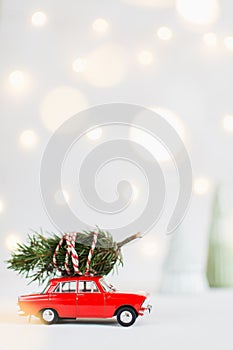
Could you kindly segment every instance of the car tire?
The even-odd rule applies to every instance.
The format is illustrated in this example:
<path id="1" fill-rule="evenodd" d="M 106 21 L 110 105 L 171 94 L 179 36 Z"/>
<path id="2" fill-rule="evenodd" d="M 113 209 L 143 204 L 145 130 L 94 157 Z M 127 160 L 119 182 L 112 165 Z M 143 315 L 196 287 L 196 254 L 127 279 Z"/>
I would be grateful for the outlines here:
<path id="1" fill-rule="evenodd" d="M 136 312 L 133 308 L 129 307 L 121 307 L 117 312 L 117 320 L 120 325 L 125 327 L 129 327 L 129 326 L 133 325 L 137 317 L 137 313 Z"/>
<path id="2" fill-rule="evenodd" d="M 49 325 L 56 323 L 58 320 L 58 315 L 56 311 L 53 309 L 48 308 L 41 310 L 40 317 L 43 323 Z"/>

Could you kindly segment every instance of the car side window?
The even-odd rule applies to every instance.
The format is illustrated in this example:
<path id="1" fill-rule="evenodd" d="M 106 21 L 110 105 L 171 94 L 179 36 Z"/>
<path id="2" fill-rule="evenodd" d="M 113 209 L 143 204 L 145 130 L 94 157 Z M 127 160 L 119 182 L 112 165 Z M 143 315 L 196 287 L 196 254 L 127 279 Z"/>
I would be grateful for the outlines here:
<path id="1" fill-rule="evenodd" d="M 54 291 L 54 293 L 75 293 L 76 291 L 76 281 L 72 281 L 68 282 L 60 282 L 57 286 Z"/>
<path id="2" fill-rule="evenodd" d="M 95 282 L 93 281 L 79 281 L 79 285 L 78 290 L 79 293 L 98 293 L 99 291 L 99 290 Z"/>

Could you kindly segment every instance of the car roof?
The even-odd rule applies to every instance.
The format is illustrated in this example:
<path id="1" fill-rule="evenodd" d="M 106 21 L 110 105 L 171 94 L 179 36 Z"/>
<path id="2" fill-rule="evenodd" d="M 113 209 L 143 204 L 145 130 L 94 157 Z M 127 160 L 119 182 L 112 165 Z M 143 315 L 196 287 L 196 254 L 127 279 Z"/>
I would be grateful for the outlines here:
<path id="1" fill-rule="evenodd" d="M 79 275 L 75 275 L 77 276 L 73 276 L 57 277 L 50 280 L 50 283 L 55 282 L 59 282 L 79 280 L 86 280 L 84 281 L 93 280 L 91 281 L 95 280 L 98 280 L 102 278 L 104 276 L 91 276 Z"/>

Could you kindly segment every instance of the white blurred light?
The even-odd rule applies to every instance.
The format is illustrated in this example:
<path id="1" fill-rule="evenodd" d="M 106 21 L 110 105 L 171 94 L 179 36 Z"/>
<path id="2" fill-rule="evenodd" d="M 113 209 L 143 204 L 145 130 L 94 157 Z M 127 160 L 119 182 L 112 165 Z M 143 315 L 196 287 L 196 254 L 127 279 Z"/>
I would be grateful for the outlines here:
<path id="1" fill-rule="evenodd" d="M 81 57 L 77 57 L 79 58 L 75 59 L 72 65 L 73 70 L 76 72 L 81 73 L 79 72 L 84 72 L 86 70 L 87 62 L 84 58 Z"/>
<path id="2" fill-rule="evenodd" d="M 218 0 L 176 0 L 176 9 L 177 11 L 184 19 L 193 24 L 200 25 L 206 25 L 215 22 L 218 17 L 219 13 L 219 4 Z"/>
<path id="3" fill-rule="evenodd" d="M 107 20 L 103 18 L 98 18 L 92 23 L 92 27 L 95 32 L 103 34 L 103 33 L 107 32 L 108 28 L 109 28 L 109 24 Z"/>
<path id="4" fill-rule="evenodd" d="M 135 127 L 130 128 L 129 136 L 131 140 L 140 144 L 152 154 L 156 160 L 160 163 L 169 163 L 173 161 L 170 154 L 164 145 L 160 142 L 153 136 L 149 134 L 143 130 Z M 166 108 L 162 107 L 151 107 L 150 109 L 157 113 L 162 117 L 173 127 L 180 137 L 185 144 L 187 143 L 187 132 L 184 125 L 179 117 L 172 111 Z M 173 150 L 174 153 L 179 152 L 179 148 Z"/>
<path id="5" fill-rule="evenodd" d="M 87 137 L 91 140 L 95 140 L 99 139 L 102 135 L 102 129 L 99 127 L 96 128 L 88 132 L 87 133 Z"/>
<path id="6" fill-rule="evenodd" d="M 161 8 L 172 7 L 174 4 L 175 0 L 120 0 L 123 2 L 127 3 L 131 5 L 137 6 L 148 7 L 156 7 Z"/>
<path id="7" fill-rule="evenodd" d="M 88 104 L 86 97 L 80 91 L 70 87 L 66 86 L 61 86 L 50 91 L 45 97 L 41 104 L 40 111 L 43 123 L 48 130 L 54 131 L 64 122 L 70 117 L 76 114 L 83 109 L 87 108 Z"/>
<path id="8" fill-rule="evenodd" d="M 148 257 L 157 257 L 157 256 L 159 253 L 159 247 L 158 242 L 151 240 L 152 241 L 147 240 L 149 241 L 143 242 L 141 244 L 141 250 L 143 254 L 144 255 Z"/>
<path id="9" fill-rule="evenodd" d="M 65 190 L 58 190 L 55 194 L 54 196 L 56 203 L 60 205 L 64 205 L 68 203 L 70 199 L 70 197 L 67 191 Z"/>
<path id="10" fill-rule="evenodd" d="M 227 49 L 232 50 L 233 50 L 233 36 L 227 36 L 229 37 L 225 37 L 224 40 L 224 44 Z"/>
<path id="11" fill-rule="evenodd" d="M 114 45 L 105 45 L 98 48 L 89 54 L 87 58 L 88 69 L 84 72 L 84 76 L 89 83 L 94 86 L 101 87 L 110 87 L 119 84 L 125 77 L 127 73 L 128 63 L 128 57 L 125 52 L 120 46 Z"/>
<path id="12" fill-rule="evenodd" d="M 222 126 L 224 130 L 225 131 L 231 133 L 233 132 L 233 115 L 225 115 L 223 119 L 222 120 Z"/>
<path id="13" fill-rule="evenodd" d="M 6 238 L 5 242 L 6 246 L 10 251 L 14 251 L 17 247 L 17 244 L 20 243 L 21 243 L 21 241 L 20 237 L 16 234 L 12 233 L 13 234 L 9 234 Z"/>
<path id="14" fill-rule="evenodd" d="M 152 52 L 146 50 L 142 50 L 138 55 L 138 60 L 140 64 L 145 65 L 150 65 L 154 60 L 154 58 Z"/>
<path id="15" fill-rule="evenodd" d="M 37 145 L 38 141 L 38 137 L 36 133 L 32 130 L 24 130 L 20 135 L 19 141 L 22 146 L 27 149 L 31 149 L 33 148 Z"/>
<path id="16" fill-rule="evenodd" d="M 188 140 L 188 138 L 187 131 L 185 127 L 185 126 L 180 118 L 176 113 L 171 110 L 164 107 L 159 106 L 156 106 L 149 108 L 161 116 L 173 127 L 180 137 L 185 144 Z"/>
<path id="17" fill-rule="evenodd" d="M 10 84 L 14 89 L 19 90 L 25 87 L 26 83 L 26 81 L 25 74 L 21 71 L 20 70 L 16 70 L 11 73 L 10 72 L 9 79 Z"/>
<path id="18" fill-rule="evenodd" d="M 195 179 L 194 178 L 193 188 L 193 192 L 197 195 L 203 195 L 207 193 L 210 189 L 210 183 L 209 179 L 208 179 L 204 177 L 199 177 Z"/>
<path id="19" fill-rule="evenodd" d="M 32 16 L 31 19 L 32 24 L 37 27 L 41 27 L 45 25 L 47 21 L 47 16 L 44 12 L 40 11 L 35 12 Z"/>
<path id="20" fill-rule="evenodd" d="M 171 161 L 171 158 L 169 153 L 165 147 L 154 137 L 143 130 L 139 128 L 134 127 L 130 127 L 130 129 L 129 136 L 131 141 L 138 143 L 142 146 L 149 152 L 151 153 L 156 160 L 160 163 Z M 142 154 L 142 156 L 146 157 L 146 155 Z"/>
<path id="21" fill-rule="evenodd" d="M 213 47 L 217 45 L 217 37 L 215 33 L 209 32 L 211 33 L 205 33 L 203 36 L 203 40 L 206 45 L 209 46 Z"/>
<path id="22" fill-rule="evenodd" d="M 138 187 L 134 184 L 132 186 L 132 198 L 134 201 L 138 199 L 139 197 L 139 192 L 140 192 Z"/>
<path id="23" fill-rule="evenodd" d="M 164 26 L 160 27 L 157 31 L 157 35 L 159 39 L 163 40 L 167 41 L 165 40 L 170 40 L 172 38 L 173 34 L 172 30 L 169 27 Z"/>
<path id="24" fill-rule="evenodd" d="M 4 206 L 5 208 L 4 203 L 1 199 L 0 202 L 0 212 L 1 214 L 4 210 Z"/>

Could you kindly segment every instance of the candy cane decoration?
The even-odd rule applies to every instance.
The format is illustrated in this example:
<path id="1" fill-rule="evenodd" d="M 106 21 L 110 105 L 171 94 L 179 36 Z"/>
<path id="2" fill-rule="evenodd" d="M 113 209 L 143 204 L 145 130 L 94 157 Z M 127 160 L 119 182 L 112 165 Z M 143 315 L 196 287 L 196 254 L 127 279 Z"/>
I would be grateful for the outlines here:
<path id="1" fill-rule="evenodd" d="M 78 255 L 75 249 L 76 232 L 72 234 L 66 234 L 67 250 L 65 258 L 65 269 L 70 276 L 71 272 L 69 268 L 69 258 L 71 254 L 71 256 L 72 262 L 74 270 L 74 272 L 78 274 L 82 274 L 80 270 L 79 269 L 79 262 Z"/>
<path id="2" fill-rule="evenodd" d="M 75 249 L 75 244 L 77 233 L 65 233 L 59 242 L 54 252 L 53 257 L 53 263 L 54 267 L 58 269 L 60 271 L 62 271 L 59 267 L 57 263 L 57 254 L 63 244 L 64 240 L 66 242 L 67 246 L 64 265 L 66 271 L 68 275 L 72 275 L 69 266 L 69 259 L 71 255 L 71 257 L 72 263 L 75 274 L 83 275 L 82 274 L 82 273 L 79 269 L 79 260 L 78 255 Z M 93 240 L 92 245 L 89 252 L 87 260 L 86 267 L 85 275 L 89 274 L 91 260 L 95 246 L 96 248 L 98 234 L 95 230 L 93 233 Z"/>
<path id="3" fill-rule="evenodd" d="M 94 250 L 96 246 L 97 242 L 98 233 L 95 230 L 93 233 L 93 240 L 91 248 L 88 255 L 86 266 L 86 270 L 85 275 L 87 276 L 89 273 L 90 266 L 91 260 L 93 253 Z"/>
<path id="4" fill-rule="evenodd" d="M 71 272 L 69 266 L 69 257 L 71 256 L 73 266 L 75 274 L 82 274 L 80 270 L 79 269 L 79 260 L 78 255 L 75 249 L 75 247 L 76 233 L 68 233 L 64 234 L 57 246 L 53 255 L 53 263 L 55 267 L 56 268 L 61 271 L 62 270 L 58 267 L 56 258 L 57 254 L 61 247 L 64 241 L 66 241 L 67 245 L 67 249 L 65 259 L 65 263 L 64 263 L 67 274 L 71 275 Z"/>

